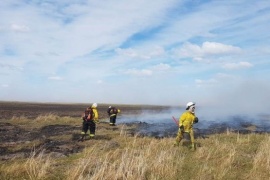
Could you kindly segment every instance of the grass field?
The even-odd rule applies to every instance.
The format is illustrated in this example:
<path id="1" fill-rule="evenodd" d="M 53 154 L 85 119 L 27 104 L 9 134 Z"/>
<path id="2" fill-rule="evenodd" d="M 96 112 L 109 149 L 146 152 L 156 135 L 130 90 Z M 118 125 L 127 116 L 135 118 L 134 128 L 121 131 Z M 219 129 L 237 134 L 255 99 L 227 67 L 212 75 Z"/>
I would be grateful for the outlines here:
<path id="1" fill-rule="evenodd" d="M 121 125 L 114 127 L 109 126 L 104 118 L 98 125 L 95 139 L 90 139 L 83 142 L 78 142 L 77 138 L 80 131 L 81 121 L 73 117 L 62 117 L 50 114 L 30 119 L 23 117 L 15 117 L 10 119 L 2 120 L 2 124 L 8 125 L 10 132 L 14 131 L 13 126 L 19 133 L 13 140 L 5 140 L 5 136 L 1 134 L 1 146 L 0 179 L 66 179 L 70 180 L 87 179 L 118 179 L 134 180 L 155 179 L 194 179 L 207 180 L 216 179 L 233 180 L 238 179 L 267 180 L 270 176 L 270 138 L 269 134 L 239 134 L 228 131 L 222 134 L 213 134 L 204 139 L 196 139 L 197 147 L 196 151 L 191 151 L 184 145 L 177 147 L 173 146 L 174 138 L 172 137 L 157 139 L 152 137 L 141 137 L 130 133 L 134 126 Z M 19 137 L 21 132 L 23 137 Z"/>

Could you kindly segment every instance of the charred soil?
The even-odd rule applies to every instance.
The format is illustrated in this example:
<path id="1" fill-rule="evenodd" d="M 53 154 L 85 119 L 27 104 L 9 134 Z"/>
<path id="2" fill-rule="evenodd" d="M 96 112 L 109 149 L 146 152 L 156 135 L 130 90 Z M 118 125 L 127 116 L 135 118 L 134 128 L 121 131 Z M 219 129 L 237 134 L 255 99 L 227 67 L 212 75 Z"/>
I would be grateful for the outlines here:
<path id="1" fill-rule="evenodd" d="M 14 122 L 12 119 L 20 119 L 20 117 L 31 120 L 35 123 L 35 119 L 41 116 L 45 116 L 49 114 L 52 114 L 58 117 L 71 117 L 80 119 L 80 117 L 85 108 L 89 106 L 88 104 L 58 104 L 36 103 L 6 102 L 0 102 L 0 160 L 7 160 L 15 158 L 28 158 L 33 152 L 38 153 L 42 151 L 57 157 L 69 156 L 71 154 L 81 152 L 84 148 L 86 146 L 84 142 L 79 142 L 81 126 L 77 124 L 50 124 L 40 127 L 28 128 L 32 125 L 30 123 L 27 128 L 19 123 Z M 159 111 L 168 107 L 152 106 L 148 106 L 118 105 L 122 112 L 126 114 L 139 114 L 144 109 L 155 111 Z M 108 116 L 106 112 L 108 105 L 104 104 L 98 106 L 99 116 L 100 119 L 106 119 Z M 97 127 L 106 131 L 115 131 L 119 130 L 119 127 L 108 127 L 108 123 L 102 122 Z M 111 141 L 110 135 L 97 135 L 94 140 L 95 141 L 102 140 Z M 87 143 L 89 143 L 89 139 Z"/>

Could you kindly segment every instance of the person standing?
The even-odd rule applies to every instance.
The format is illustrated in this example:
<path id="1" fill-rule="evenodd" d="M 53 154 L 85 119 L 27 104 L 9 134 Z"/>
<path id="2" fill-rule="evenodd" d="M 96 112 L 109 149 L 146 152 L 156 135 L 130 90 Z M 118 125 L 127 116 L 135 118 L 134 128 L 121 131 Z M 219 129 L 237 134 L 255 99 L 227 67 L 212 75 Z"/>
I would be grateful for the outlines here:
<path id="1" fill-rule="evenodd" d="M 191 150 L 195 150 L 194 137 L 193 124 L 198 123 L 199 120 L 198 119 L 195 114 L 195 103 L 191 102 L 188 102 L 186 106 L 186 111 L 180 116 L 179 121 L 179 128 L 176 139 L 175 140 L 175 146 L 179 146 L 179 144 L 183 138 L 184 133 L 188 133 L 190 135 L 191 145 Z"/>
<path id="2" fill-rule="evenodd" d="M 90 138 L 93 138 L 95 136 L 96 124 L 98 122 L 98 118 L 97 103 L 93 103 L 93 105 L 92 106 L 87 108 L 84 113 L 82 117 L 83 121 L 82 126 L 82 130 L 81 134 L 82 136 L 80 140 L 82 141 L 84 140 L 88 130 L 89 128 L 89 134 Z"/>
<path id="3" fill-rule="evenodd" d="M 107 111 L 108 114 L 110 119 L 110 126 L 115 126 L 117 115 L 119 112 L 120 114 L 120 109 L 118 109 L 115 107 L 109 106 L 108 110 Z"/>

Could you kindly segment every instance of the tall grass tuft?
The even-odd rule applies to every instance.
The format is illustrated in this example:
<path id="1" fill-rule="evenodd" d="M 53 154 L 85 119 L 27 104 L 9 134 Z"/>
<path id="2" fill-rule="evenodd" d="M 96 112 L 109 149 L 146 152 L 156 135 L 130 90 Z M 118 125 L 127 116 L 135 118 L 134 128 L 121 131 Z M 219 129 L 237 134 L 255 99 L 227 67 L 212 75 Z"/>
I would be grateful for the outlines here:
<path id="1" fill-rule="evenodd" d="M 260 145 L 256 154 L 253 159 L 253 167 L 250 173 L 249 177 L 251 177 L 255 179 L 270 179 L 270 138 L 269 136 L 264 140 L 262 141 Z"/>
<path id="2" fill-rule="evenodd" d="M 182 163 L 185 157 L 184 154 L 179 154 L 179 149 L 172 148 L 168 150 L 168 146 L 172 147 L 171 141 L 154 139 L 145 137 L 146 138 L 142 138 L 134 137 L 128 141 L 127 141 L 125 146 L 121 148 L 109 150 L 104 146 L 103 148 L 99 148 L 95 146 L 89 148 L 84 152 L 84 156 L 73 166 L 68 170 L 67 175 L 68 179 L 72 180 L 79 179 L 124 179 L 128 180 L 147 179 L 163 179 L 165 178 L 172 179 L 177 176 L 182 166 Z"/>
<path id="3" fill-rule="evenodd" d="M 31 155 L 27 160 L 25 164 L 25 168 L 28 175 L 29 179 L 34 180 L 41 179 L 45 179 L 45 178 L 48 174 L 48 170 L 52 163 L 52 158 L 51 160 L 50 156 L 44 154 L 44 151 L 41 151 L 38 155 L 34 150 Z"/>

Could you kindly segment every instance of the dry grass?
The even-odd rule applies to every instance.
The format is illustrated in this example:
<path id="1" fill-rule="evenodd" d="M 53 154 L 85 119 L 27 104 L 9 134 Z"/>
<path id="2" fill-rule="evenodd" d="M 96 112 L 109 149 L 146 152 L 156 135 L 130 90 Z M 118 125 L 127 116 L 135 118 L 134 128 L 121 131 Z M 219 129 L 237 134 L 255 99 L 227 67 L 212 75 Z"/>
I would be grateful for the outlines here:
<path id="1" fill-rule="evenodd" d="M 148 138 L 141 138 L 133 137 L 135 138 L 125 139 L 125 146 L 118 148 L 114 148 L 110 149 L 108 144 L 104 144 L 103 146 L 94 146 L 90 148 L 85 149 L 83 157 L 76 162 L 67 172 L 68 179 L 135 179 L 156 179 L 154 178 L 162 179 L 165 177 L 169 178 L 173 178 L 176 174 L 178 167 L 172 167 L 171 164 L 176 160 L 181 161 L 184 156 L 177 156 L 177 152 L 174 148 L 168 149 L 167 148 L 172 145 L 166 139 L 160 140 Z M 102 154 L 102 156 L 96 156 L 96 154 Z M 123 140 L 121 137 L 117 140 Z M 178 157 L 175 159 L 173 158 Z"/>
<path id="2" fill-rule="evenodd" d="M 47 125 L 53 125 L 57 124 L 66 125 L 79 124 L 79 122 L 82 122 L 78 120 L 81 118 L 73 118 L 66 116 L 68 117 L 60 117 L 52 113 L 48 113 L 50 114 L 42 115 L 41 115 L 34 119 L 27 119 L 27 118 L 23 116 L 17 117 L 18 116 L 13 116 L 11 120 L 5 121 L 14 124 L 19 125 L 27 129 L 31 128 L 31 129 L 35 128 L 39 128 L 44 126 Z M 30 125 L 32 126 L 29 126 Z"/>
<path id="3" fill-rule="evenodd" d="M 270 179 L 270 137 L 267 137 L 261 142 L 259 146 L 258 151 L 255 155 L 253 159 L 253 166 L 251 171 L 248 177 L 256 179 Z"/>
<path id="4" fill-rule="evenodd" d="M 107 135 L 110 139 L 99 139 L 86 141 L 81 143 L 85 145 L 84 151 L 67 157 L 53 158 L 49 155 L 43 152 L 36 154 L 34 151 L 28 159 L 14 159 L 0 164 L 0 179 L 57 179 L 80 180 L 88 179 L 97 180 L 102 179 L 107 180 L 129 180 L 164 179 L 168 180 L 181 179 L 208 180 L 225 179 L 262 180 L 270 178 L 270 138 L 269 134 L 241 134 L 233 133 L 228 130 L 227 133 L 212 135 L 205 139 L 197 139 L 198 146 L 195 152 L 190 151 L 187 147 L 182 146 L 178 147 L 173 147 L 174 138 L 168 138 L 158 139 L 147 137 L 130 136 L 127 132 L 128 127 L 124 125 L 113 130 L 106 124 L 98 124 L 97 137 L 103 135 Z M 47 117 L 40 117 L 34 120 L 39 121 L 42 125 L 46 124 L 63 123 L 80 123 L 77 119 L 69 118 L 61 118 L 51 115 Z M 22 118 L 22 124 L 26 126 L 28 120 Z"/>
<path id="5" fill-rule="evenodd" d="M 37 155 L 34 151 L 31 155 L 31 157 L 29 157 L 25 163 L 25 168 L 29 179 L 34 180 L 40 179 L 44 179 L 49 173 L 49 167 L 51 166 L 52 162 L 50 156 L 46 155 L 44 155 L 44 151 L 43 151 L 38 154 Z"/>

